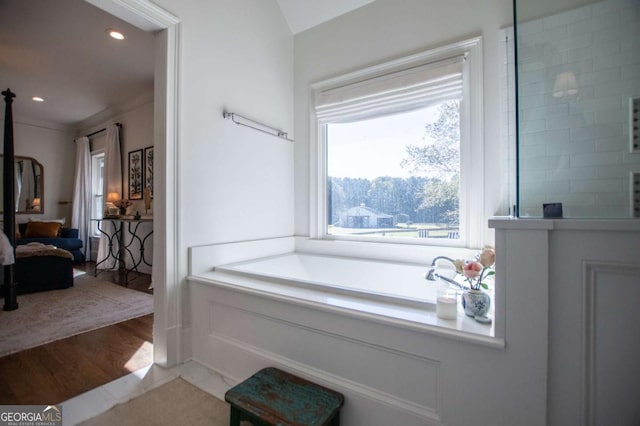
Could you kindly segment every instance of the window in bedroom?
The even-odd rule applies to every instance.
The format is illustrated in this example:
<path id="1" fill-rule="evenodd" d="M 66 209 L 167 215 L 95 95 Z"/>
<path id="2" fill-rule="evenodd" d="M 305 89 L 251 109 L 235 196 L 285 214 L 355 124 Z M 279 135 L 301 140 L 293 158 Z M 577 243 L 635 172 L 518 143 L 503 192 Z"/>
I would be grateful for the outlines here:
<path id="1" fill-rule="evenodd" d="M 482 151 L 480 39 L 475 39 L 409 57 L 315 85 L 318 144 L 315 161 L 318 166 L 317 189 L 316 238 L 438 245 L 475 245 L 482 221 L 471 215 L 469 207 L 482 191 L 482 158 L 472 161 L 474 154 Z M 480 81 L 480 88 L 471 87 Z"/>
<path id="2" fill-rule="evenodd" d="M 91 214 L 92 219 L 103 218 L 104 198 L 103 194 L 104 182 L 104 152 L 99 152 L 97 153 L 92 153 L 91 158 L 91 197 L 92 201 Z M 99 236 L 98 226 L 98 222 L 91 222 L 91 230 L 93 236 Z"/>

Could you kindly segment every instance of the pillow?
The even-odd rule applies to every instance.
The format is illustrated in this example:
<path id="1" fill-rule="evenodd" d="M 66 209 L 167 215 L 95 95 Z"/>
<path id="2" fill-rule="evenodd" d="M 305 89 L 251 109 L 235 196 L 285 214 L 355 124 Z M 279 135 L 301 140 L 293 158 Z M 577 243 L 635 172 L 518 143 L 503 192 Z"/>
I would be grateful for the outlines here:
<path id="1" fill-rule="evenodd" d="M 25 237 L 28 238 L 56 238 L 59 232 L 62 225 L 57 222 L 42 222 L 30 221 L 27 226 Z"/>
<path id="2" fill-rule="evenodd" d="M 61 228 L 59 234 L 60 238 L 76 238 L 76 240 L 79 236 L 79 230 L 75 228 Z"/>

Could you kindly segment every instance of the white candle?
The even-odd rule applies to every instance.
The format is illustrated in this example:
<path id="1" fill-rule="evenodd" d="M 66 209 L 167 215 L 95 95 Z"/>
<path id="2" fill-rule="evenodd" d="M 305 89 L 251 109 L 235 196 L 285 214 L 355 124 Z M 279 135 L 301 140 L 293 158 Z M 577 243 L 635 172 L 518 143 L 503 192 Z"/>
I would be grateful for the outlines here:
<path id="1" fill-rule="evenodd" d="M 457 301 L 456 297 L 444 296 L 437 297 L 436 312 L 438 318 L 445 319 L 457 319 Z"/>

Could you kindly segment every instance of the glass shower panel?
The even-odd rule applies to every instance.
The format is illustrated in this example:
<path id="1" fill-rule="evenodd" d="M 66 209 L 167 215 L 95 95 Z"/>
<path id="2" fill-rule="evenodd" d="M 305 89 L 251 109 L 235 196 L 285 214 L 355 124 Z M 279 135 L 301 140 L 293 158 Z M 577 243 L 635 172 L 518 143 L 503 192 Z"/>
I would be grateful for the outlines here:
<path id="1" fill-rule="evenodd" d="M 617 218 L 640 217 L 640 156 L 638 122 L 640 103 L 640 0 L 608 0 L 596 2 L 583 0 L 539 1 L 515 0 L 517 57 L 516 61 L 518 112 L 518 204 L 520 217 L 542 217 L 544 203 L 562 203 L 564 217 L 585 218 Z"/>

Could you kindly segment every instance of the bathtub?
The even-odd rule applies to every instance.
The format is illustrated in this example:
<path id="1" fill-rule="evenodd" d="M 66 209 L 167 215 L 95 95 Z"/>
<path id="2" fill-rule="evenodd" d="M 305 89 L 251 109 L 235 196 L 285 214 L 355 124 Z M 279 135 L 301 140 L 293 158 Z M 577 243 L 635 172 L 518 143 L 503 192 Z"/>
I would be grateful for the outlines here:
<path id="1" fill-rule="evenodd" d="M 423 307 L 427 304 L 435 305 L 439 288 L 447 288 L 447 284 L 443 282 L 426 281 L 425 276 L 429 269 L 428 265 L 407 264 L 292 252 L 285 254 L 218 266 L 214 271 L 284 284 L 319 289 L 325 293 L 344 294 L 361 298 L 392 303 Z"/>

